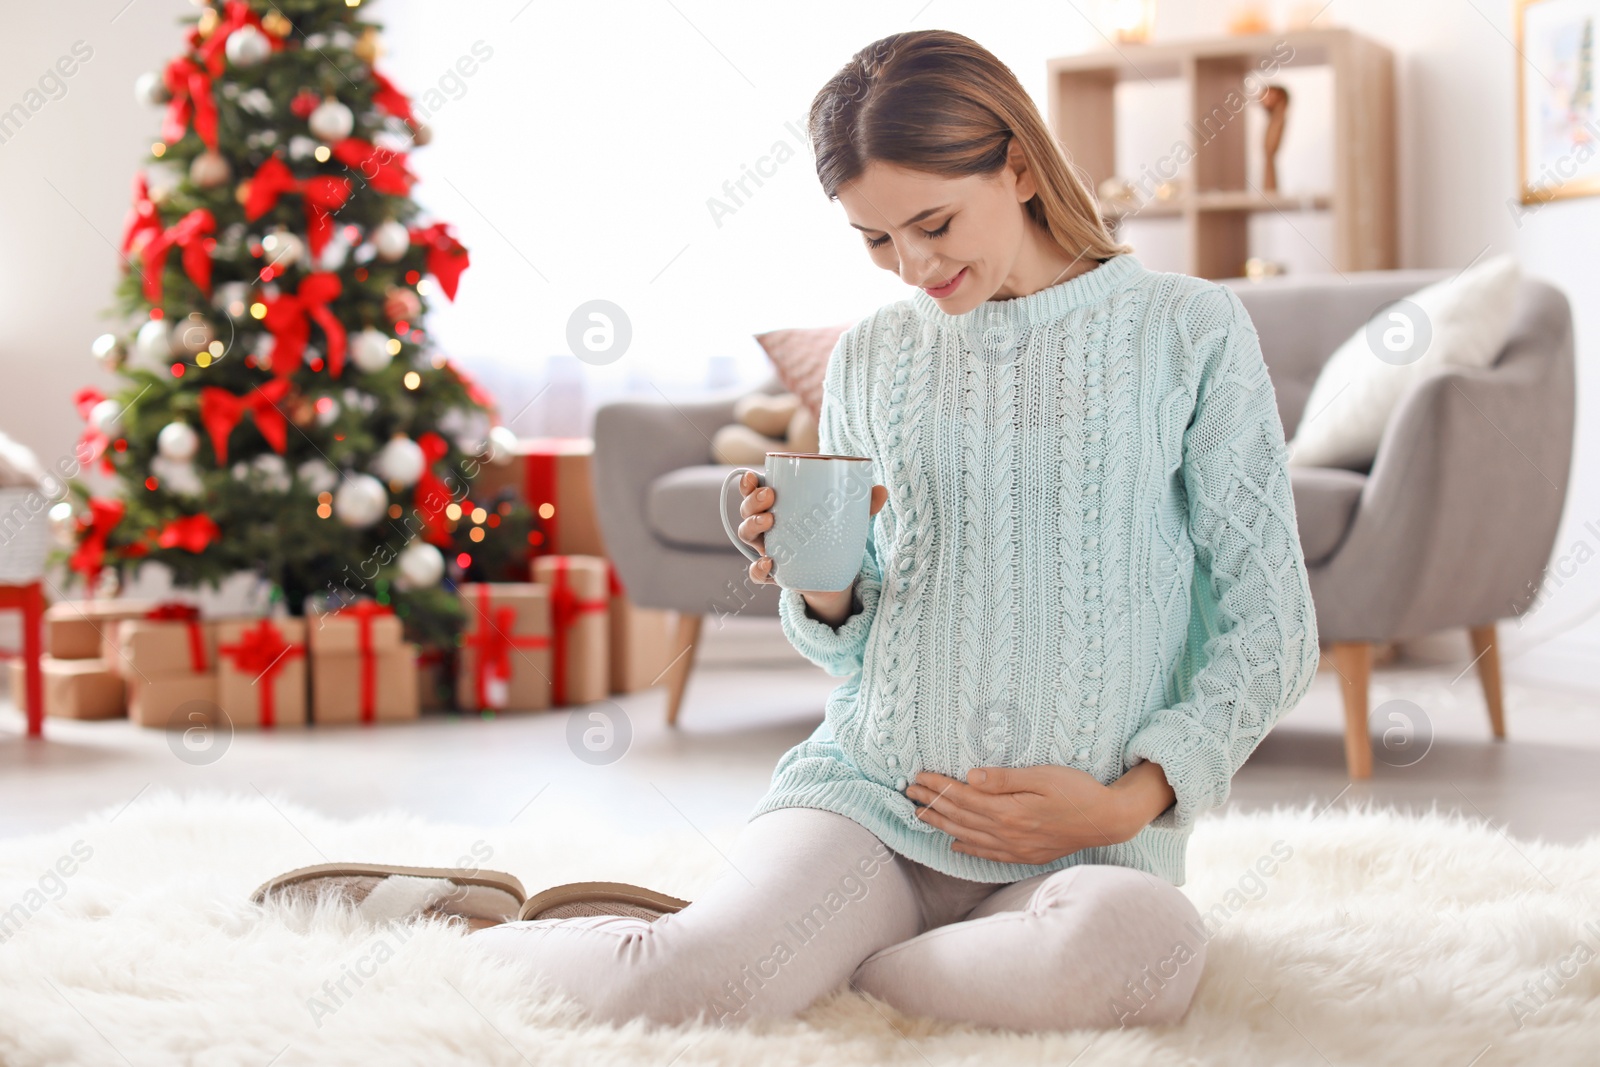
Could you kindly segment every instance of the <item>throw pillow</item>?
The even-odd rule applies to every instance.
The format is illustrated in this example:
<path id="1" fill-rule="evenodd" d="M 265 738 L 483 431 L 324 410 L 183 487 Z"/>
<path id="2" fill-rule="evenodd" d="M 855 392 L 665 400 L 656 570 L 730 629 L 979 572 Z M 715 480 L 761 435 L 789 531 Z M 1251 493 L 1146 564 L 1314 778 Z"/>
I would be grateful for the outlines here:
<path id="1" fill-rule="evenodd" d="M 756 338 L 772 362 L 780 380 L 788 391 L 796 395 L 814 417 L 820 416 L 823 378 L 828 359 L 840 336 L 851 324 L 847 323 L 835 326 L 775 330 L 760 334 Z"/>
<path id="2" fill-rule="evenodd" d="M 1316 378 L 1290 449 L 1288 465 L 1363 468 L 1373 462 L 1384 430 L 1407 391 L 1429 376 L 1449 367 L 1487 367 L 1504 348 L 1518 295 L 1519 267 L 1510 256 L 1499 256 L 1476 265 L 1451 278 L 1429 285 L 1399 302 L 1387 305 L 1335 351 Z"/>

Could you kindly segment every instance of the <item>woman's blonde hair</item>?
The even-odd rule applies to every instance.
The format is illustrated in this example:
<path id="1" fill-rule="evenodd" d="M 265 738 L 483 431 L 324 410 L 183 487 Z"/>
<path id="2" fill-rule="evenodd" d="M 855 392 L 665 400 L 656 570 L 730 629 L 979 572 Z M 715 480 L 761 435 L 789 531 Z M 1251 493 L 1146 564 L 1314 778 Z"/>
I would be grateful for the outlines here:
<path id="1" fill-rule="evenodd" d="M 1014 136 L 1036 180 L 1037 194 L 1024 204 L 1029 215 L 1068 255 L 1103 260 L 1131 250 L 1113 239 L 1100 214 L 1097 201 L 1052 134 L 1013 72 L 989 51 L 965 36 L 947 31 L 929 30 L 893 34 L 863 48 L 821 89 L 812 103 L 808 124 L 820 182 L 828 198 L 836 199 L 840 186 L 858 177 L 873 160 L 949 177 L 995 174 L 1007 161 L 1009 144 Z"/>

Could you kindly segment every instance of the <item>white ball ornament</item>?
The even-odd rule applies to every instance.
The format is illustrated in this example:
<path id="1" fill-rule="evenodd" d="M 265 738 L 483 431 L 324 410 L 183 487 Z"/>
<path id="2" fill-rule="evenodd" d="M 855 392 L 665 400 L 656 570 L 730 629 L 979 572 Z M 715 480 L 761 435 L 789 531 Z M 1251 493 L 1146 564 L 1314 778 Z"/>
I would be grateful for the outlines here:
<path id="1" fill-rule="evenodd" d="M 161 488 L 178 495 L 189 497 L 198 497 L 204 493 L 204 484 L 193 462 L 175 460 L 159 454 L 152 459 L 150 467 L 151 473 L 157 478 Z"/>
<path id="2" fill-rule="evenodd" d="M 123 406 L 115 399 L 104 399 L 97 403 L 90 411 L 86 421 L 91 428 L 109 437 L 116 437 L 120 435 L 123 428 L 122 418 Z"/>
<path id="3" fill-rule="evenodd" d="M 305 460 L 296 470 L 297 477 L 314 495 L 333 490 L 339 480 L 337 472 L 325 461 L 319 458 Z"/>
<path id="4" fill-rule="evenodd" d="M 61 501 L 51 507 L 48 513 L 52 537 L 58 546 L 66 548 L 74 547 L 76 543 L 77 517 L 72 503 L 68 501 Z"/>
<path id="5" fill-rule="evenodd" d="M 333 510 L 335 515 L 344 525 L 356 528 L 371 526 L 380 520 L 386 512 L 389 502 L 386 488 L 380 480 L 370 475 L 356 473 L 346 475 L 334 493 Z"/>
<path id="6" fill-rule="evenodd" d="M 283 457 L 275 453 L 268 452 L 257 456 L 252 463 L 252 470 L 261 488 L 269 492 L 278 493 L 287 492 L 292 484 L 287 464 Z"/>
<path id="7" fill-rule="evenodd" d="M 410 246 L 410 236 L 405 226 L 399 222 L 391 219 L 379 224 L 372 232 L 370 238 L 379 258 L 387 262 L 397 261 L 405 255 Z"/>
<path id="8" fill-rule="evenodd" d="M 192 460 L 198 452 L 199 438 L 195 430 L 186 423 L 174 422 L 162 428 L 158 435 L 157 442 L 158 451 L 162 457 L 178 462 L 187 462 Z"/>
<path id="9" fill-rule="evenodd" d="M 489 430 L 487 438 L 491 450 L 490 461 L 493 465 L 500 466 L 508 464 L 514 455 L 518 440 L 514 431 L 503 425 L 496 425 Z"/>
<path id="10" fill-rule="evenodd" d="M 396 561 L 399 574 L 396 584 L 405 589 L 422 589 L 435 587 L 442 580 L 445 569 L 445 561 L 443 555 L 437 547 L 424 541 L 415 540 L 399 553 Z"/>
<path id="11" fill-rule="evenodd" d="M 298 161 L 311 158 L 318 146 L 312 138 L 301 135 L 293 135 L 288 142 L 288 149 L 291 160 Z"/>
<path id="12" fill-rule="evenodd" d="M 350 245 L 341 232 L 336 234 L 328 240 L 316 262 L 317 270 L 328 272 L 337 272 L 344 266 L 350 250 Z"/>
<path id="13" fill-rule="evenodd" d="M 218 151 L 206 150 L 195 157 L 190 166 L 189 173 L 190 180 L 201 188 L 215 188 L 228 182 L 232 176 L 232 171 L 228 162 Z"/>
<path id="14" fill-rule="evenodd" d="M 213 305 L 231 317 L 238 317 L 244 315 L 248 306 L 249 286 L 244 282 L 235 281 L 220 284 L 213 290 Z"/>
<path id="15" fill-rule="evenodd" d="M 376 373 L 388 367 L 393 357 L 389 350 L 389 337 L 377 329 L 369 327 L 356 333 L 350 340 L 350 354 L 352 362 L 361 370 L 368 373 Z"/>
<path id="16" fill-rule="evenodd" d="M 309 116 L 308 125 L 313 135 L 326 142 L 336 142 L 344 140 L 351 135 L 354 125 L 354 117 L 351 109 L 336 99 L 328 98 L 316 107 Z"/>
<path id="17" fill-rule="evenodd" d="M 228 36 L 225 47 L 225 54 L 230 64 L 240 67 L 249 67 L 259 64 L 271 54 L 271 44 L 266 35 L 253 26 L 247 24 L 236 29 Z"/>
<path id="18" fill-rule="evenodd" d="M 109 370 L 118 367 L 126 356 L 126 349 L 120 337 L 114 334 L 106 333 L 97 337 L 92 346 L 92 350 L 94 357 L 99 364 Z"/>
<path id="19" fill-rule="evenodd" d="M 280 228 L 265 235 L 260 242 L 269 265 L 276 270 L 281 270 L 292 265 L 302 257 L 304 250 L 303 242 L 297 235 L 288 230 Z"/>
<path id="20" fill-rule="evenodd" d="M 414 485 L 422 475 L 426 461 L 422 448 L 413 440 L 403 435 L 396 435 L 378 451 L 373 463 L 373 471 L 386 482 L 403 487 Z"/>
<path id="21" fill-rule="evenodd" d="M 135 80 L 134 93 L 137 101 L 145 106 L 156 107 L 166 104 L 171 98 L 162 77 L 158 72 L 151 71 L 142 74 Z"/>
<path id="22" fill-rule="evenodd" d="M 192 356 L 208 348 L 216 338 L 214 329 L 201 313 L 195 312 L 176 322 L 176 349 L 182 354 Z"/>
<path id="23" fill-rule="evenodd" d="M 171 330 L 165 319 L 152 319 L 143 324 L 137 332 L 131 365 L 137 368 L 159 373 L 166 370 L 173 356 Z"/>

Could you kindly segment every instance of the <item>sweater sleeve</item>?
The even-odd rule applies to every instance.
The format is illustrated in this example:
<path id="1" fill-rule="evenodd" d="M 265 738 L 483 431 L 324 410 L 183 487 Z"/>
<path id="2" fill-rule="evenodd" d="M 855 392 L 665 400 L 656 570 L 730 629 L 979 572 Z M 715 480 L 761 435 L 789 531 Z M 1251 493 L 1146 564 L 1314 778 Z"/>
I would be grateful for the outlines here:
<path id="1" fill-rule="evenodd" d="M 881 573 L 873 535 L 869 533 L 864 557 L 854 585 L 854 612 L 836 628 L 811 616 L 801 594 L 793 589 L 780 592 L 779 615 L 785 636 L 802 655 L 834 676 L 848 676 L 861 670 L 870 627 L 875 616 L 881 587 Z M 820 453 L 829 454 L 871 456 L 855 419 L 854 391 L 850 384 L 856 373 L 856 341 L 865 331 L 859 326 L 843 333 L 831 354 L 825 373 L 818 429 Z"/>
<path id="2" fill-rule="evenodd" d="M 1318 635 L 1286 464 L 1287 452 L 1273 390 L 1249 316 L 1231 290 L 1214 286 L 1189 303 L 1189 313 L 1200 321 L 1192 328 L 1180 313 L 1180 334 L 1199 375 L 1195 407 L 1183 437 L 1183 484 L 1187 500 L 1187 521 L 1196 561 L 1183 701 L 1150 714 L 1126 745 L 1125 767 L 1146 759 L 1161 766 L 1177 800 L 1153 825 L 1190 828 L 1199 812 L 1225 802 L 1235 773 L 1277 720 L 1300 701 L 1313 680 L 1318 660 Z"/>

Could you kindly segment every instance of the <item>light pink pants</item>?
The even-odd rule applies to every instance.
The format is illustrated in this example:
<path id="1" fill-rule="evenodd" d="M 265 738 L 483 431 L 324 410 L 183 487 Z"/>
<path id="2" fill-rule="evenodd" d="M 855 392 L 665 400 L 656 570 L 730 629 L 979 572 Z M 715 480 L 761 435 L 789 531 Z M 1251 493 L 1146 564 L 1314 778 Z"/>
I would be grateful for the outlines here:
<path id="1" fill-rule="evenodd" d="M 817 809 L 784 807 L 747 822 L 729 857 L 731 867 L 686 908 L 653 922 L 613 916 L 508 923 L 472 934 L 471 941 L 490 953 L 526 963 L 602 1020 L 619 1023 L 637 1016 L 670 1024 L 695 1019 L 724 1023 L 795 1014 L 845 982 L 907 1013 L 1010 1029 L 1106 1028 L 1173 1023 L 1185 1013 L 1204 966 L 1205 948 L 1199 914 L 1183 893 L 1161 878 L 1130 868 L 1087 864 L 1002 885 L 957 879 L 894 853 L 873 834 L 845 816 Z"/>

